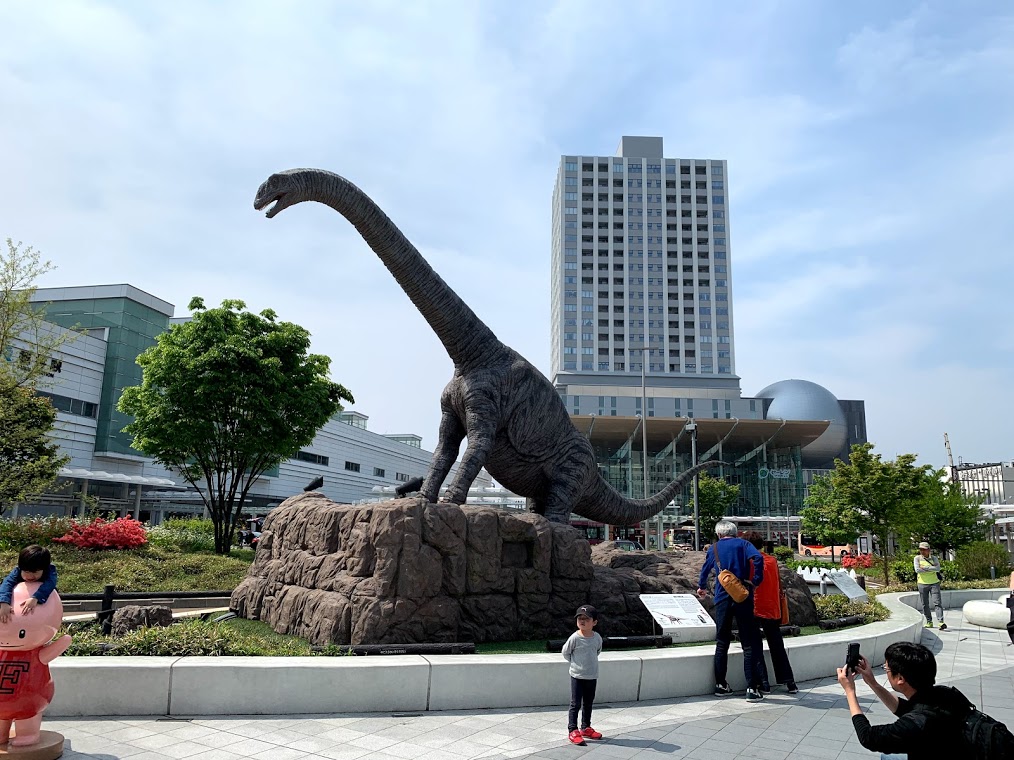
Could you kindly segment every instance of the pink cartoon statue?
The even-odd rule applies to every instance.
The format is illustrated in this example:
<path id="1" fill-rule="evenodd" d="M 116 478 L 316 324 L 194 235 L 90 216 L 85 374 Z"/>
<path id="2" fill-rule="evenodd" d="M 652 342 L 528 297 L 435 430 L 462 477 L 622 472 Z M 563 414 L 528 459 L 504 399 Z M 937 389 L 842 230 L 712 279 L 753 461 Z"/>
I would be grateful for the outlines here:
<path id="1" fill-rule="evenodd" d="M 62 622 L 63 608 L 59 595 L 55 590 L 44 603 L 22 611 L 22 603 L 30 598 L 39 586 L 39 582 L 22 582 L 15 587 L 8 621 L 0 624 L 0 748 L 7 744 L 17 747 L 37 744 L 40 739 L 41 715 L 54 696 L 54 685 L 48 664 L 65 652 L 71 643 L 71 637 L 66 634 L 53 642 L 53 638 Z M 10 739 L 12 722 L 15 730 L 15 737 Z"/>

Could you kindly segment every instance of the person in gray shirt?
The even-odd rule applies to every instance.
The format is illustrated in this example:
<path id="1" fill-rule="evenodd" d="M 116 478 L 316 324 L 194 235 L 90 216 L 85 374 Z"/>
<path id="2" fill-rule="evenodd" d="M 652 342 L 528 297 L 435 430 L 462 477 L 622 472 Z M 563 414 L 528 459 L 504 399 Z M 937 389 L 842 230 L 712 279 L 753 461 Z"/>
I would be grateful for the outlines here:
<path id="1" fill-rule="evenodd" d="M 569 637 L 562 649 L 563 656 L 570 663 L 569 672 L 571 680 L 571 700 L 568 718 L 568 738 L 571 743 L 578 745 L 585 745 L 585 739 L 602 739 L 602 734 L 591 727 L 591 717 L 598 675 L 598 657 L 602 650 L 603 644 L 602 637 L 593 630 L 598 621 L 598 611 L 591 605 L 582 605 L 575 613 L 578 630 Z M 577 720 L 579 709 L 582 719 L 580 731 Z"/>

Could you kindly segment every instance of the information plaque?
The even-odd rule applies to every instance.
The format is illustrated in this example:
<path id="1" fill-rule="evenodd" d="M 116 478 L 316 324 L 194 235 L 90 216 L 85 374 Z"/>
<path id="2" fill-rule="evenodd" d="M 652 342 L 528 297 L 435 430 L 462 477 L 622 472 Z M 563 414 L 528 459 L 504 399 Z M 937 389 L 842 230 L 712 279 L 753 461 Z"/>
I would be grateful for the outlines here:
<path id="1" fill-rule="evenodd" d="M 828 578 L 836 587 L 853 602 L 865 602 L 869 600 L 868 594 L 847 572 L 841 571 L 835 571 L 828 574 Z"/>
<path id="2" fill-rule="evenodd" d="M 716 634 L 716 624 L 701 604 L 699 599 L 694 594 L 640 594 L 639 598 L 661 629 L 662 634 L 670 636 L 674 642 L 714 641 Z"/>

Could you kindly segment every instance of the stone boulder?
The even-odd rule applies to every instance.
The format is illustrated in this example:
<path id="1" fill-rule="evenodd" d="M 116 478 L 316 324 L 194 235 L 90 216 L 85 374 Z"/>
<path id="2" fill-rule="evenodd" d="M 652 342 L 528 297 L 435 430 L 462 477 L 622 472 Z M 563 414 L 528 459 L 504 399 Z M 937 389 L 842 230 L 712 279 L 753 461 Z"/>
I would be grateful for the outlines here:
<path id="1" fill-rule="evenodd" d="M 233 592 L 231 606 L 240 616 L 268 622 L 275 631 L 299 636 L 318 644 L 398 643 L 515 640 L 534 637 L 570 635 L 573 611 L 580 605 L 593 602 L 591 587 L 594 574 L 589 546 L 578 530 L 528 513 L 514 514 L 492 508 L 431 504 L 418 497 L 358 506 L 335 504 L 317 491 L 290 498 L 268 515 L 248 577 Z"/>
<path id="2" fill-rule="evenodd" d="M 491 508 L 428 503 L 419 497 L 356 506 L 335 504 L 317 491 L 291 497 L 266 518 L 251 571 L 233 593 L 230 606 L 239 616 L 266 621 L 278 633 L 300 636 L 316 644 L 337 644 L 481 642 L 565 637 L 574 631 L 573 613 L 580 604 L 592 603 L 602 612 L 598 630 L 609 637 L 653 633 L 653 620 L 638 598 L 641 593 L 694 593 L 703 555 L 692 553 L 625 552 L 606 542 L 592 549 L 579 530 L 530 513 L 513 513 Z"/>
<path id="3" fill-rule="evenodd" d="M 122 636 L 131 631 L 146 627 L 163 627 L 171 625 L 173 621 L 173 615 L 170 607 L 158 605 L 147 606 L 129 605 L 114 610 L 112 618 L 111 629 L 112 636 Z"/>

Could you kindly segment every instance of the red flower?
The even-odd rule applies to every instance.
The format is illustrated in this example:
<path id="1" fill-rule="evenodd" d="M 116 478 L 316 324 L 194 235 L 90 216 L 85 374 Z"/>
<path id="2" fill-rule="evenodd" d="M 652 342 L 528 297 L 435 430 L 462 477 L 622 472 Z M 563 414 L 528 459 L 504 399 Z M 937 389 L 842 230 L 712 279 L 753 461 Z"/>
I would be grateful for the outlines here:
<path id="1" fill-rule="evenodd" d="M 129 549 L 144 546 L 147 542 L 145 529 L 140 522 L 129 517 L 125 517 L 109 522 L 99 517 L 90 522 L 80 523 L 73 520 L 70 532 L 61 537 L 52 539 L 56 542 L 68 543 L 80 548 L 95 549 Z"/>

